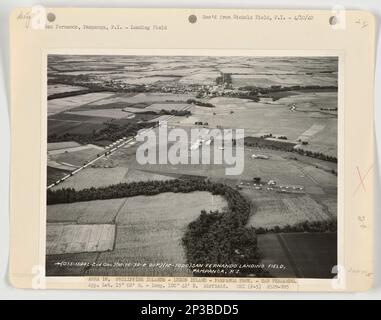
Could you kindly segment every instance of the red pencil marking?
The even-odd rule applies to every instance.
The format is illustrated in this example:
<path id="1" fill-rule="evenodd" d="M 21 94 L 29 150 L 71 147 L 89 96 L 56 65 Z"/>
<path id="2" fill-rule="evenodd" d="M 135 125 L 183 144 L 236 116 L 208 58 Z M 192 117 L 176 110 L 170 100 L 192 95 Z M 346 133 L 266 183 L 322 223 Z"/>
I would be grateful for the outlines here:
<path id="1" fill-rule="evenodd" d="M 361 184 L 364 190 L 365 191 L 366 191 L 365 184 L 364 186 L 364 181 L 362 177 L 358 166 L 356 167 L 357 169 L 358 175 L 360 180 L 360 184 Z"/>
<path id="2" fill-rule="evenodd" d="M 355 191 L 354 192 L 353 196 L 356 195 L 356 194 L 362 185 L 364 192 L 366 191 L 365 188 L 365 182 L 366 178 L 372 169 L 374 165 L 373 163 L 362 177 L 358 166 L 356 167 L 357 169 L 358 174 L 360 179 L 360 181 Z"/>

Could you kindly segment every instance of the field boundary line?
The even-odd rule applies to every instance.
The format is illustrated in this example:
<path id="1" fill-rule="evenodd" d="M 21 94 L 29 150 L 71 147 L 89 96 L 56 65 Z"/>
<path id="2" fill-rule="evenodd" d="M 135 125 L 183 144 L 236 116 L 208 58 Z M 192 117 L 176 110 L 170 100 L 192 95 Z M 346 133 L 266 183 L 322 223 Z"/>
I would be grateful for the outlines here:
<path id="1" fill-rule="evenodd" d="M 297 278 L 303 278 L 303 275 L 301 271 L 298 267 L 290 250 L 283 238 L 281 234 L 276 234 L 278 240 L 288 259 L 295 274 Z"/>

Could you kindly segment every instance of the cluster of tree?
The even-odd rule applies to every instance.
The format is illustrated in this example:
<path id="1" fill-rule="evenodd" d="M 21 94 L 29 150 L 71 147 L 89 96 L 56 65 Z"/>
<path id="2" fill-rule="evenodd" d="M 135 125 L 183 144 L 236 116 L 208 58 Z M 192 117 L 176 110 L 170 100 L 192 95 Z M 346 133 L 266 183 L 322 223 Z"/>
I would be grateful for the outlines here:
<path id="1" fill-rule="evenodd" d="M 52 94 L 48 96 L 47 100 L 50 100 L 74 96 L 85 94 L 93 92 L 103 91 L 103 89 L 101 90 L 96 90 L 96 91 L 88 89 L 82 89 L 84 90 L 72 91 L 64 92 L 60 93 Z"/>
<path id="2" fill-rule="evenodd" d="M 91 133 L 71 133 L 69 132 L 59 135 L 55 133 L 48 135 L 48 143 L 53 142 L 71 141 L 75 141 L 81 144 L 87 144 L 91 143 L 96 145 L 98 141 L 106 140 L 115 141 L 120 139 L 124 137 L 132 136 L 136 135 L 139 130 L 150 127 L 158 124 L 152 123 L 143 122 L 135 123 L 122 123 L 124 124 L 109 122 L 104 122 L 105 127 L 99 130 L 95 130 Z"/>
<path id="3" fill-rule="evenodd" d="M 242 265 L 247 264 L 258 265 L 260 258 L 257 246 L 257 238 L 254 228 L 248 228 L 244 227 L 241 220 L 245 215 L 240 216 L 230 210 L 222 213 L 217 211 L 208 213 L 203 211 L 197 219 L 189 224 L 182 240 L 186 251 L 187 261 L 198 264 L 217 264 L 221 263 Z M 245 276 L 249 274 L 253 274 L 259 276 L 264 274 L 264 270 L 258 269 L 243 269 L 238 267 L 238 273 L 231 276 Z M 203 276 L 203 274 L 195 272 L 194 276 Z M 225 274 L 222 276 L 229 276 L 229 274 Z"/>
<path id="4" fill-rule="evenodd" d="M 222 84 L 231 85 L 232 83 L 232 77 L 230 73 L 222 73 L 221 76 L 217 77 L 216 80 L 216 84 L 219 85 L 224 85 Z"/>
<path id="5" fill-rule="evenodd" d="M 162 109 L 158 112 L 150 110 L 137 113 L 139 114 L 143 114 L 156 115 L 166 115 L 181 116 L 185 116 L 187 117 L 191 115 L 192 114 L 191 111 L 185 110 L 176 110 L 174 109 L 170 110 Z"/>
<path id="6" fill-rule="evenodd" d="M 299 90 L 297 91 L 310 90 L 338 90 L 337 86 L 328 86 L 310 85 L 304 86 L 297 85 L 293 86 L 272 86 L 268 88 L 262 88 L 254 86 L 244 86 L 239 88 L 239 90 L 248 91 L 249 91 L 256 95 L 261 94 L 261 95 L 268 94 L 274 92 L 292 91 Z"/>
<path id="7" fill-rule="evenodd" d="M 61 84 L 76 86 L 76 85 L 86 87 L 91 92 L 109 91 L 116 92 L 117 90 L 112 84 L 93 82 L 88 74 L 72 75 L 59 74 L 53 78 L 48 79 L 48 85 Z"/>
<path id="8" fill-rule="evenodd" d="M 296 148 L 298 149 L 292 149 L 293 151 L 305 156 L 308 156 L 314 158 L 335 163 L 337 163 L 337 157 L 327 155 L 321 152 L 315 152 L 307 150 L 304 150 L 300 148 Z"/>
<path id="9" fill-rule="evenodd" d="M 183 237 L 182 242 L 185 248 L 188 263 L 193 264 L 197 263 L 208 264 L 215 263 L 244 264 L 258 264 L 259 259 L 255 229 L 245 227 L 249 218 L 251 207 L 250 203 L 236 190 L 222 183 L 216 183 L 209 180 L 188 178 L 181 180 L 151 181 L 124 183 L 103 187 L 78 190 L 67 188 L 56 190 L 47 189 L 47 205 L 74 202 L 130 197 L 141 195 L 156 195 L 164 192 L 187 193 L 197 191 L 207 191 L 215 195 L 221 195 L 228 201 L 228 209 L 223 212 L 216 211 L 208 213 L 204 210 L 197 219 L 189 224 Z M 240 271 L 241 276 L 248 274 L 258 274 L 264 270 L 256 270 L 245 269 Z"/>
<path id="10" fill-rule="evenodd" d="M 295 145 L 296 147 L 296 143 L 290 142 L 286 140 L 288 139 L 266 139 L 268 138 L 272 138 L 273 136 L 271 133 L 269 134 L 263 135 L 259 137 L 245 137 L 244 139 L 244 143 L 246 146 L 255 147 L 262 147 L 275 150 L 292 151 Z"/>
<path id="11" fill-rule="evenodd" d="M 270 149 L 275 150 L 281 150 L 286 152 L 290 152 L 297 153 L 303 156 L 306 156 L 330 162 L 337 163 L 337 157 L 327 155 L 321 152 L 316 152 L 308 150 L 305 150 L 301 148 L 294 148 L 295 145 L 284 142 L 278 141 L 274 141 L 266 140 L 265 137 L 270 137 L 273 135 L 268 135 L 260 137 L 249 137 L 247 140 L 246 137 L 244 142 L 245 146 L 252 147 L 257 147 Z M 303 145 L 308 144 L 306 143 L 302 143 Z M 282 139 L 280 136 L 278 139 Z M 282 140 L 287 140 L 286 138 Z"/>
<path id="12" fill-rule="evenodd" d="M 277 233 L 300 232 L 314 232 L 318 233 L 325 232 L 337 232 L 337 219 L 329 219 L 331 220 L 319 221 L 307 221 L 301 222 L 291 226 L 287 225 L 282 227 L 276 226 L 272 228 L 265 228 L 261 227 L 255 229 L 256 234 L 273 233 Z"/>
<path id="13" fill-rule="evenodd" d="M 192 113 L 188 110 L 174 110 L 176 109 L 169 110 L 161 109 L 159 113 L 161 115 L 166 115 L 183 116 L 190 116 L 191 114 Z"/>
<path id="14" fill-rule="evenodd" d="M 278 136 L 277 139 L 287 140 L 288 138 L 285 136 Z"/>
<path id="15" fill-rule="evenodd" d="M 210 103 L 204 102 L 194 99 L 188 99 L 186 102 L 189 104 L 194 104 L 198 106 L 206 107 L 211 108 L 215 108 L 215 105 L 214 105 Z"/>

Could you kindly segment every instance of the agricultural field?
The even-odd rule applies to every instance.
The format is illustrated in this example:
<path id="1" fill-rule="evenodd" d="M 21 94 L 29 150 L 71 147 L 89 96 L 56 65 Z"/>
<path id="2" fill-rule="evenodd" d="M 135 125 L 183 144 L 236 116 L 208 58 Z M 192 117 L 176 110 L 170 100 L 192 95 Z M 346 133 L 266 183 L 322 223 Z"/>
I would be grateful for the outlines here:
<path id="1" fill-rule="evenodd" d="M 95 131 L 105 128 L 105 122 L 110 120 L 110 118 L 106 117 L 88 116 L 75 114 L 71 112 L 62 112 L 48 117 L 48 135 L 55 135 L 60 136 L 66 134 L 90 134 Z"/>
<path id="2" fill-rule="evenodd" d="M 48 135 L 57 135 L 59 136 L 67 134 L 90 134 L 95 131 L 105 128 L 105 126 L 103 123 L 83 122 L 83 123 L 75 121 L 59 120 L 48 120 Z"/>
<path id="3" fill-rule="evenodd" d="M 158 174 L 139 170 L 130 170 L 127 175 L 126 180 L 126 182 L 131 182 L 150 181 L 160 181 L 171 180 L 175 178 L 167 175 Z"/>
<path id="4" fill-rule="evenodd" d="M 103 148 L 92 145 L 86 145 L 88 146 L 70 148 L 68 149 L 55 150 L 48 153 L 48 165 L 50 160 L 51 161 L 68 165 L 78 167 L 82 166 L 84 162 L 94 159 L 97 155 L 103 151 Z"/>
<path id="5" fill-rule="evenodd" d="M 188 104 L 180 103 L 156 103 L 152 104 L 148 107 L 143 110 L 150 111 L 154 111 L 158 112 L 162 110 L 170 111 L 173 110 L 179 111 L 189 107 L 189 105 Z"/>
<path id="6" fill-rule="evenodd" d="M 53 187 L 52 190 L 55 190 L 63 188 L 72 188 L 76 190 L 80 190 L 93 187 L 104 187 L 110 185 L 127 181 L 126 177 L 128 172 L 128 168 L 124 167 L 100 168 L 95 168 L 89 167 L 80 171 L 69 179 L 65 180 L 65 181 L 58 185 Z"/>
<path id="7" fill-rule="evenodd" d="M 57 95 L 48 99 L 48 148 L 47 177 L 48 185 L 73 172 L 68 178 L 51 187 L 52 192 L 65 188 L 77 190 L 109 186 L 115 184 L 191 178 L 206 179 L 232 187 L 244 197 L 242 201 L 251 206 L 251 214 L 246 226 L 258 228 L 258 250 L 264 263 L 284 264 L 285 269 L 271 270 L 270 276 L 285 277 L 331 278 L 330 268 L 336 263 L 337 247 L 337 235 L 332 230 L 322 233 L 315 231 L 287 233 L 287 226 L 293 227 L 305 222 L 323 225 L 337 220 L 338 128 L 338 58 L 329 57 L 151 56 L 102 56 L 50 55 L 48 59 L 48 96 Z M 51 205 L 47 207 L 47 232 L 49 243 L 47 259 L 47 275 L 134 275 L 138 276 L 191 275 L 189 270 L 169 268 L 140 266 L 114 267 L 113 263 L 187 263 L 181 239 L 187 226 L 198 218 L 201 210 L 224 210 L 228 204 L 224 198 L 202 191 L 190 193 L 165 193 L 156 195 Z M 143 145 L 136 133 L 148 130 L 157 135 L 164 121 L 168 121 L 168 129 L 182 129 L 191 137 L 186 141 L 154 141 L 148 147 L 159 160 L 159 147 L 165 143 L 168 149 L 175 145 L 187 151 L 188 164 L 161 163 L 141 164 L 137 158 L 137 149 Z M 212 161 L 219 153 L 225 156 L 235 152 L 235 147 L 214 148 L 221 136 L 212 141 L 208 136 L 212 129 L 243 129 L 246 143 L 242 171 L 233 177 L 226 174 L 227 164 L 217 164 Z M 107 240 L 89 246 L 85 239 L 99 233 L 96 226 L 110 226 Z M 83 266 L 60 268 L 53 263 L 58 261 L 100 263 L 102 267 Z M 211 145 L 210 155 L 211 164 L 191 163 L 191 159 L 202 159 L 196 152 L 208 149 L 209 141 Z M 159 114 L 161 110 L 186 110 L 191 113 L 184 116 Z M 83 167 L 100 154 L 105 155 L 90 165 Z M 254 184 L 254 178 L 260 179 L 260 185 Z M 125 139 L 134 139 L 124 145 Z"/>
<path id="8" fill-rule="evenodd" d="M 123 260 L 125 256 L 134 261 L 149 263 L 185 263 L 184 250 L 181 243 L 181 239 L 187 225 L 200 215 L 200 210 L 222 210 L 227 204 L 225 200 L 219 196 L 213 196 L 206 192 L 196 192 L 188 194 L 184 194 L 164 193 L 159 195 L 146 197 L 142 196 L 128 198 L 124 205 L 119 212 L 116 220 L 117 228 L 115 250 L 105 254 L 101 254 L 100 261 L 105 257 L 104 261 Z M 138 275 L 141 270 L 131 270 L 132 275 Z M 161 275 L 168 275 L 169 270 L 163 269 Z M 179 270 L 179 275 L 183 274 L 184 270 Z M 183 208 L 180 212 L 178 209 L 181 206 Z"/>
<path id="9" fill-rule="evenodd" d="M 121 207 L 125 203 L 125 199 L 121 198 L 120 199 L 100 200 L 89 201 L 66 204 L 47 205 L 47 221 L 50 223 L 59 223 L 86 224 L 114 224 L 116 216 Z"/>
<path id="10" fill-rule="evenodd" d="M 106 104 L 107 105 L 114 103 L 134 104 L 145 103 L 150 104 L 154 103 L 177 102 L 185 102 L 189 99 L 194 98 L 194 96 L 190 94 L 183 94 L 161 93 L 138 93 L 134 95 L 119 95 L 102 100 L 97 101 L 90 104 L 93 105 L 97 105 L 97 106 Z"/>
<path id="11" fill-rule="evenodd" d="M 275 277 L 320 278 L 333 278 L 332 268 L 337 265 L 337 233 L 282 233 L 280 234 L 267 234 L 258 236 L 259 247 L 261 248 L 262 262 L 266 264 L 284 264 L 285 270 L 273 269 L 269 269 L 270 274 Z"/>
<path id="12" fill-rule="evenodd" d="M 300 75 L 295 74 L 291 75 L 287 74 L 241 74 L 239 75 L 232 75 L 232 81 L 233 87 L 254 86 L 263 88 L 267 88 L 278 85 L 289 86 L 315 85 L 322 86 L 337 86 L 337 76 L 334 74 L 323 74 L 318 76 L 310 77 L 305 76 L 304 74 Z"/>
<path id="13" fill-rule="evenodd" d="M 54 114 L 69 110 L 82 105 L 104 99 L 113 95 L 115 93 L 107 92 L 98 92 L 94 93 L 90 93 L 82 95 L 67 97 L 58 99 L 48 100 L 48 116 Z"/>
<path id="14" fill-rule="evenodd" d="M 49 185 L 59 180 L 71 172 L 71 170 L 67 170 L 49 166 L 47 166 L 47 185 Z"/>
<path id="15" fill-rule="evenodd" d="M 48 85 L 48 96 L 70 92 L 75 92 L 84 90 L 88 89 L 86 87 L 76 86 L 61 84 L 56 84 L 52 85 Z"/>
<path id="16" fill-rule="evenodd" d="M 74 141 L 64 141 L 66 142 L 49 143 L 47 144 L 47 148 L 48 152 L 54 150 L 65 149 L 69 148 L 76 147 L 80 146 L 80 144 Z"/>
<path id="17" fill-rule="evenodd" d="M 287 225 L 292 226 L 307 221 L 311 222 L 330 221 L 333 217 L 333 213 L 329 212 L 327 208 L 312 198 L 304 194 L 289 194 L 258 192 L 252 191 L 253 212 L 248 222 L 248 226 L 252 226 L 258 228 L 265 228 L 270 229 L 276 227 L 284 227 Z"/>
<path id="18" fill-rule="evenodd" d="M 47 216 L 50 244 L 57 238 L 57 224 L 64 222 L 69 230 L 74 224 L 79 228 L 84 225 L 115 225 L 115 239 L 112 249 L 110 242 L 105 241 L 101 251 L 108 251 L 99 254 L 97 261 L 111 264 L 118 262 L 163 263 L 186 263 L 184 251 L 181 241 L 186 226 L 200 215 L 201 210 L 223 210 L 227 205 L 226 200 L 220 196 L 214 196 L 207 192 L 195 192 L 186 194 L 166 193 L 153 196 L 144 196 L 107 200 L 100 200 L 67 204 L 52 205 L 47 207 Z M 146 271 L 140 268 L 120 269 L 95 268 L 90 271 L 92 275 L 122 274 L 141 275 Z M 154 268 L 150 271 L 156 275 L 189 275 L 189 271 L 185 269 L 164 269 L 160 270 Z M 66 252 L 71 253 L 80 252 L 75 248 L 66 247 L 62 249 L 51 249 L 54 254 Z M 51 257 L 48 251 L 47 264 L 55 262 L 58 257 Z M 58 255 L 62 260 L 71 259 L 72 255 Z M 84 237 L 82 231 L 75 231 L 79 238 Z M 183 210 L 179 211 L 178 207 L 182 206 Z M 50 225 L 55 226 L 55 229 L 51 229 Z M 89 254 L 95 250 L 88 250 Z M 86 260 L 91 258 L 85 255 Z"/>
<path id="19" fill-rule="evenodd" d="M 78 224 L 73 225 L 61 223 L 47 223 L 47 237 L 46 250 L 48 255 L 71 253 L 90 252 L 99 252 L 112 250 L 113 246 L 115 230 L 114 225 L 106 224 L 76 225 Z"/>
<path id="20" fill-rule="evenodd" d="M 128 112 L 123 110 L 115 109 L 94 109 L 96 110 L 76 111 L 71 111 L 70 114 L 91 117 L 113 118 L 116 119 L 127 118 L 132 114 Z"/>
<path id="21" fill-rule="evenodd" d="M 201 72 L 193 73 L 189 75 L 182 77 L 180 81 L 181 84 L 197 84 L 208 85 L 212 85 L 215 83 L 215 79 L 219 76 L 220 76 L 220 73 L 216 70 L 211 69 L 211 70 L 205 69 L 207 70 L 205 70 Z"/>
<path id="22" fill-rule="evenodd" d="M 299 110 L 298 102 L 291 102 L 293 97 L 300 97 L 301 95 L 294 96 L 287 98 L 287 102 L 281 102 L 285 99 L 281 99 L 274 103 L 254 102 L 246 99 L 232 98 L 213 98 L 207 101 L 213 104 L 216 108 L 206 108 L 194 106 L 188 109 L 192 114 L 190 117 L 180 119 L 176 118 L 169 121 L 169 125 L 184 126 L 194 126 L 195 122 L 200 121 L 204 123 L 208 123 L 208 127 L 213 128 L 221 127 L 224 128 L 237 128 L 244 129 L 247 136 L 258 136 L 272 133 L 273 136 L 285 136 L 291 141 L 297 141 L 300 139 L 308 142 L 308 146 L 303 146 L 303 149 L 320 152 L 337 157 L 337 116 L 329 113 L 320 111 L 320 108 L 330 108 L 337 100 L 337 93 L 321 98 L 321 103 L 317 97 L 313 106 L 307 108 L 304 103 Z M 290 105 L 296 103 L 296 110 L 290 110 Z"/>

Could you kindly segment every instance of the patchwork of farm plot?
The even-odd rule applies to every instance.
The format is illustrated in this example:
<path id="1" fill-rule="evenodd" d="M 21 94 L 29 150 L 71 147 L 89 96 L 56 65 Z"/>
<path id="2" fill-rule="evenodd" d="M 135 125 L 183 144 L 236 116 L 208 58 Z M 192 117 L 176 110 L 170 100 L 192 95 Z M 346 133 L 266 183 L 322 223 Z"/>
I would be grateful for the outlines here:
<path id="1" fill-rule="evenodd" d="M 59 258 L 64 261 L 69 261 L 75 252 L 107 251 L 99 255 L 95 261 L 111 264 L 119 262 L 159 263 L 186 264 L 185 255 L 181 241 L 184 231 L 188 224 L 199 216 L 201 210 L 224 210 L 227 205 L 226 200 L 220 196 L 215 196 L 207 192 L 193 192 L 188 194 L 166 193 L 153 196 L 144 196 L 107 200 L 100 200 L 67 204 L 51 205 L 47 207 L 48 237 L 49 250 L 47 257 L 47 265 L 53 265 Z M 115 239 L 111 242 L 105 242 L 98 250 L 94 250 L 95 245 L 85 241 L 87 236 L 91 237 L 90 230 L 84 235 L 88 225 L 99 226 L 115 226 Z M 146 275 L 147 270 L 122 268 L 121 269 L 95 268 L 91 271 L 91 275 L 126 275 Z M 171 270 L 166 269 L 158 270 L 152 268 L 149 272 L 159 275 L 191 275 L 187 269 L 173 269 Z M 73 234 L 84 240 L 77 241 L 78 245 L 65 246 L 65 240 L 58 237 L 63 233 L 62 228 L 66 228 L 66 234 Z M 60 275 L 65 274 L 66 270 L 60 270 Z M 111 237 L 106 237 L 105 241 L 111 241 Z M 54 275 L 54 268 L 49 268 L 53 272 L 49 275 Z M 80 266 L 77 270 L 79 274 L 82 270 Z M 57 232 L 59 227 L 62 232 Z M 70 270 L 67 274 L 73 274 Z M 181 207 L 181 212 L 177 209 Z M 69 253 L 59 255 L 59 253 Z"/>
<path id="2" fill-rule="evenodd" d="M 78 190 L 107 186 L 124 182 L 162 181 L 191 176 L 205 178 L 235 187 L 252 203 L 252 214 L 246 226 L 271 230 L 306 222 L 317 223 L 335 220 L 337 215 L 337 163 L 268 148 L 246 147 L 244 169 L 240 175 L 228 178 L 225 174 L 226 165 L 202 164 L 175 165 L 169 164 L 138 164 L 135 152 L 141 143 L 131 142 L 109 153 L 117 139 L 111 132 L 144 123 L 148 127 L 166 119 L 170 128 L 181 128 L 189 132 L 191 128 L 198 127 L 207 133 L 214 128 L 244 128 L 246 136 L 259 137 L 264 135 L 281 136 L 304 150 L 337 157 L 337 60 L 323 57 L 294 59 L 286 57 L 269 58 L 253 57 L 172 57 L 104 57 L 101 62 L 95 57 L 49 57 L 49 76 L 52 81 L 48 87 L 48 157 L 47 178 L 48 184 L 61 181 L 51 189 L 71 188 Z M 201 210 L 223 210 L 227 202 L 221 197 L 204 192 L 194 192 L 190 194 L 168 193 L 150 196 L 81 202 L 48 206 L 47 215 L 47 275 L 143 275 L 147 276 L 176 275 L 191 275 L 189 270 L 150 268 L 107 268 L 115 262 L 168 263 L 186 263 L 184 249 L 180 241 L 187 225 L 199 217 Z M 285 264 L 287 270 L 272 270 L 271 277 L 330 277 L 329 268 L 336 260 L 336 233 L 281 234 L 267 233 L 258 236 L 258 244 L 264 263 Z M 258 89 L 271 89 L 271 94 L 261 94 L 258 98 L 228 95 L 239 88 Z M 97 263 L 105 267 L 95 268 L 80 266 L 61 269 L 55 264 L 60 261 Z M 85 81 L 68 84 L 69 77 L 86 80 L 91 88 L 100 88 L 101 92 L 79 93 L 87 87 Z M 108 230 L 103 243 L 88 240 L 100 234 L 101 225 Z M 198 140 L 186 142 L 189 155 L 200 146 Z M 85 169 L 75 171 L 95 158 L 100 158 Z M 173 114 L 183 110 L 191 112 L 184 116 Z M 275 91 L 283 85 L 294 89 Z M 113 85 L 123 89 L 114 91 L 109 89 Z M 229 82 L 217 84 L 227 76 Z M 297 193 L 292 191 L 294 186 L 301 187 Z M 158 146 L 152 144 L 151 149 L 157 152 Z M 331 87 L 323 90 L 313 86 Z M 98 133 L 97 141 L 90 139 Z M 222 90 L 226 96 L 217 96 Z M 64 79 L 65 84 L 55 82 Z M 253 183 L 258 177 L 261 183 Z"/>

